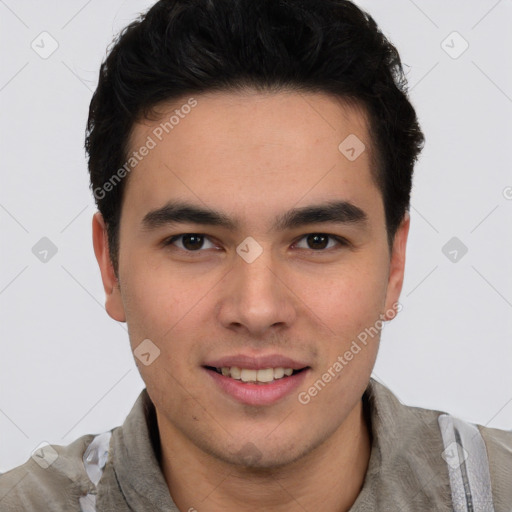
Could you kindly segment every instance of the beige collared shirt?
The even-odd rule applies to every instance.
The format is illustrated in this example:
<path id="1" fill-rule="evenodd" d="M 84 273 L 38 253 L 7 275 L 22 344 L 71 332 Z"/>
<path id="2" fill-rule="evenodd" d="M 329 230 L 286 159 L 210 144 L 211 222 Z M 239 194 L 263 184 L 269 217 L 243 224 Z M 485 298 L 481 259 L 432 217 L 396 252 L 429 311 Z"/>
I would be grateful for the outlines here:
<path id="1" fill-rule="evenodd" d="M 349 512 L 402 511 L 426 512 L 462 510 L 512 512 L 512 432 L 476 426 L 487 458 L 492 492 L 492 502 L 479 503 L 476 490 L 464 494 L 464 504 L 458 508 L 453 505 L 450 481 L 450 467 L 447 462 L 445 446 L 438 421 L 441 412 L 405 406 L 383 385 L 372 379 L 362 399 L 371 423 L 372 447 L 369 465 L 362 489 Z M 0 476 L 0 511 L 7 512 L 60 511 L 64 512 L 115 511 L 129 511 L 179 512 L 172 499 L 158 461 L 159 451 L 159 440 L 154 408 L 145 389 L 140 395 L 122 426 L 114 429 L 103 439 L 106 464 L 95 473 L 96 469 L 86 471 L 87 461 L 97 462 L 93 455 L 86 451 L 95 435 L 85 435 L 66 447 L 52 445 L 43 456 L 47 458 L 48 467 L 32 458 L 22 465 Z M 474 449 L 465 445 L 469 472 Z"/>

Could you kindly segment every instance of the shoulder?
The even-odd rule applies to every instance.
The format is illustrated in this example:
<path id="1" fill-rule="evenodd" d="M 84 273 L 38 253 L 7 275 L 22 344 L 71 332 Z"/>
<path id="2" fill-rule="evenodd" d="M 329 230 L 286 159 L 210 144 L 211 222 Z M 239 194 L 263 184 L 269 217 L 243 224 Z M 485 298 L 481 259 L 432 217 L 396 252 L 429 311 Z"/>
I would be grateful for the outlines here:
<path id="1" fill-rule="evenodd" d="M 51 504 L 53 511 L 80 512 L 79 498 L 87 494 L 95 488 L 86 473 L 82 458 L 85 451 L 92 440 L 96 436 L 88 434 L 79 438 L 67 446 L 53 445 L 47 445 L 39 449 L 23 464 L 5 473 L 0 476 L 0 509 L 4 512 L 47 510 L 47 506 Z"/>
<path id="2" fill-rule="evenodd" d="M 384 445 L 389 444 L 388 451 L 394 463 L 393 467 L 407 467 L 408 472 L 418 471 L 423 475 L 427 474 L 429 478 L 435 475 L 439 478 L 440 488 L 446 485 L 451 489 L 452 499 L 466 501 L 468 492 L 473 495 L 474 500 L 493 501 L 496 510 L 508 510 L 512 501 L 512 431 L 495 429 L 469 422 L 442 411 L 422 408 L 403 404 L 389 389 L 376 381 L 372 380 L 369 397 L 375 409 L 373 417 L 381 427 L 381 431 L 388 440 L 380 440 Z"/>
<path id="3" fill-rule="evenodd" d="M 512 430 L 508 431 L 488 427 L 480 425 L 477 425 L 478 429 L 484 440 L 488 451 L 493 459 L 495 459 L 499 462 L 507 463 L 512 466 Z M 512 476 L 511 474 L 510 482 L 512 482 Z"/>
<path id="4" fill-rule="evenodd" d="M 499 464 L 512 465 L 512 431 L 491 428 L 464 420 L 443 411 L 413 406 L 402 403 L 387 387 L 372 378 L 366 393 L 371 404 L 373 416 L 386 425 L 387 429 L 409 435 L 414 439 L 418 440 L 418 435 L 430 433 L 434 437 L 442 440 L 445 445 L 446 432 L 448 428 L 467 428 L 478 438 L 483 440 L 490 460 L 496 460 Z M 422 435 L 419 439 L 425 439 Z"/>
<path id="5" fill-rule="evenodd" d="M 489 465 L 490 477 L 497 510 L 502 510 L 498 507 L 498 503 L 505 505 L 512 510 L 512 430 L 508 431 L 476 425 L 484 441 L 489 461 Z"/>

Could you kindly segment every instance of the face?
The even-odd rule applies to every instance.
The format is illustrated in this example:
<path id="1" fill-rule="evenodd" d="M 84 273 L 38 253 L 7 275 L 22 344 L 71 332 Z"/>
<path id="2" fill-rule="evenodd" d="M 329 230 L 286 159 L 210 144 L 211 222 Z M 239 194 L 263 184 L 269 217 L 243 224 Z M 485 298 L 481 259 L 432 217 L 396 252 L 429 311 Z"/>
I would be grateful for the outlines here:
<path id="1" fill-rule="evenodd" d="M 374 329 L 393 316 L 402 285 L 408 217 L 399 229 L 391 255 L 388 248 L 382 197 L 371 178 L 370 146 L 364 112 L 321 93 L 245 93 L 196 94 L 193 108 L 183 108 L 189 98 L 159 108 L 161 119 L 135 124 L 130 141 L 132 152 L 152 145 L 130 173 L 124 195 L 120 225 L 119 282 L 113 276 L 102 218 L 96 213 L 93 223 L 95 248 L 107 296 L 106 309 L 115 320 L 127 322 L 132 350 L 144 357 L 135 359 L 157 412 L 160 430 L 221 461 L 271 468 L 296 461 L 345 428 L 366 387 L 377 355 L 379 336 Z M 355 159 L 362 146 L 353 143 L 355 153 L 339 143 L 354 134 L 367 148 Z M 275 378 L 267 385 L 237 381 L 234 366 L 245 368 L 240 377 L 247 380 Z M 279 378 L 282 370 L 255 372 L 269 367 L 294 369 L 293 375 Z M 179 113 L 167 133 L 161 126 L 177 109 Z M 215 368 L 230 367 L 223 376 Z"/>

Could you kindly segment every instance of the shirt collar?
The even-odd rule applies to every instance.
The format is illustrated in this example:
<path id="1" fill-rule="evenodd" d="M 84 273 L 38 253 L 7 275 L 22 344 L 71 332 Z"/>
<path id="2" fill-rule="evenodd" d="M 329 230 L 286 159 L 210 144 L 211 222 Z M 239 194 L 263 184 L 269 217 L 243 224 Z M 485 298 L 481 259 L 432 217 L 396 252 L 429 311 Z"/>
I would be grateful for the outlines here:
<path id="1" fill-rule="evenodd" d="M 444 449 L 442 438 L 437 419 L 440 412 L 416 407 L 406 406 L 385 386 L 372 378 L 363 396 L 363 403 L 370 418 L 370 429 L 372 436 L 372 448 L 368 467 L 362 489 L 349 512 L 358 512 L 374 510 L 414 510 L 418 512 L 435 510 L 439 512 L 452 510 L 448 471 L 445 463 L 441 456 Z"/>

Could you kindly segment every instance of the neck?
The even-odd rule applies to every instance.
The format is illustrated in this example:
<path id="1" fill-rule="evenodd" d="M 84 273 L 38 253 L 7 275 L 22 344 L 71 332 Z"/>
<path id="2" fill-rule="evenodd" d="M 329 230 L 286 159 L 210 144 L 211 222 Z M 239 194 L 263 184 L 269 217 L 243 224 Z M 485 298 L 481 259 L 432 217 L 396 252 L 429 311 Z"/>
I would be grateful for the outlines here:
<path id="1" fill-rule="evenodd" d="M 165 423 L 158 417 L 162 451 L 162 470 L 174 501 L 181 511 L 242 512 L 262 509 L 277 512 L 286 511 L 291 512 L 317 509 L 320 502 L 324 512 L 341 512 L 348 511 L 356 499 L 361 489 L 367 469 L 371 450 L 371 440 L 361 400 L 342 424 L 322 445 L 290 465 L 279 469 L 257 470 L 230 465 L 200 450 L 178 431 Z"/>

